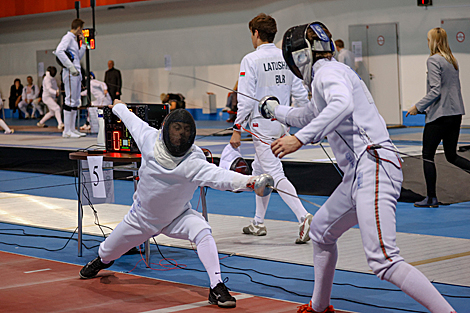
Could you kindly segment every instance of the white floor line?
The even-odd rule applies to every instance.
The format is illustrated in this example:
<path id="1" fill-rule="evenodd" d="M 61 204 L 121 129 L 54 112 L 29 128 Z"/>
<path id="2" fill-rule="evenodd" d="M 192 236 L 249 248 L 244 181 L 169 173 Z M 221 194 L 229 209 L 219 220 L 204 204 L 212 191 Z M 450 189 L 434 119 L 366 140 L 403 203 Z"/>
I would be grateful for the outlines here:
<path id="1" fill-rule="evenodd" d="M 51 270 L 50 268 L 45 268 L 47 269 L 42 269 L 31 271 L 23 272 L 26 274 L 40 272 Z"/>
<path id="2" fill-rule="evenodd" d="M 142 312 L 143 313 L 165 313 L 176 312 L 186 310 L 194 309 L 211 305 L 207 300 L 206 301 L 202 301 L 193 303 L 166 308 Z M 243 294 L 236 294 L 238 295 L 234 295 L 237 300 L 240 300 L 254 297 L 253 295 Z"/>

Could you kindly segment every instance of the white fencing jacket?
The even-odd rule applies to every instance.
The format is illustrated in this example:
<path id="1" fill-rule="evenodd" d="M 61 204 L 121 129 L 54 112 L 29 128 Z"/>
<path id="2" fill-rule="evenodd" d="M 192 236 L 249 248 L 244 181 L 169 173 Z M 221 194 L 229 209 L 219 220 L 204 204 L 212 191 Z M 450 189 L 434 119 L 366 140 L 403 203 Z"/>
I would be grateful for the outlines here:
<path id="1" fill-rule="evenodd" d="M 304 144 L 320 142 L 326 135 L 335 155 L 338 165 L 344 173 L 354 170 L 357 160 L 364 152 L 369 144 L 384 144 L 391 147 L 391 143 L 384 119 L 380 115 L 372 97 L 364 82 L 360 78 L 351 68 L 333 58 L 332 60 L 322 59 L 316 62 L 313 67 L 314 78 L 312 84 L 313 95 L 312 102 L 305 108 L 293 108 L 278 106 L 275 111 L 276 118 L 281 122 L 292 126 L 304 127 L 294 135 Z M 317 108 L 319 113 L 315 114 Z"/>
<path id="2" fill-rule="evenodd" d="M 80 62 L 81 58 L 84 56 L 86 49 L 86 45 L 82 44 L 81 48 L 80 48 L 75 35 L 69 31 L 66 35 L 63 36 L 60 42 L 55 51 L 55 54 L 66 68 L 69 69 L 73 65 L 80 72 L 81 67 Z M 66 51 L 70 52 L 74 57 L 73 64 L 69 59 L 64 52 Z"/>
<path id="3" fill-rule="evenodd" d="M 281 49 L 277 48 L 273 43 L 259 45 L 255 51 L 248 54 L 243 58 L 240 67 L 240 74 L 238 84 L 238 108 L 237 117 L 235 123 L 246 127 L 247 122 L 250 122 L 250 127 L 255 133 L 277 138 L 285 134 L 280 131 L 284 130 L 277 121 L 272 121 L 262 118 L 258 110 L 258 102 L 243 95 L 245 94 L 260 101 L 265 96 L 276 96 L 279 100 L 281 106 L 289 106 L 292 94 L 298 106 L 305 106 L 309 103 L 307 90 L 303 86 L 302 81 L 293 75 L 283 58 Z"/>
<path id="4" fill-rule="evenodd" d="M 92 102 L 93 107 L 94 106 L 104 106 L 112 104 L 112 101 L 110 96 L 108 92 L 105 96 L 104 91 L 108 89 L 106 83 L 99 81 L 95 79 L 91 79 L 90 84 L 91 93 L 95 98 L 96 100 Z M 87 91 L 85 90 L 81 92 L 81 96 L 85 96 L 87 95 Z"/>
<path id="5" fill-rule="evenodd" d="M 50 72 L 46 71 L 46 75 L 43 80 L 43 97 L 42 95 L 43 100 L 51 99 L 55 100 L 56 98 L 58 88 L 56 79 L 50 75 Z"/>
<path id="6" fill-rule="evenodd" d="M 140 150 L 142 155 L 141 166 L 139 170 L 140 181 L 133 197 L 134 202 L 133 209 L 148 225 L 145 226 L 161 229 L 169 224 L 191 206 L 190 202 L 196 189 L 200 186 L 206 186 L 220 190 L 230 190 L 245 189 L 250 177 L 220 168 L 206 161 L 204 154 L 200 148 L 195 145 L 192 146 L 191 150 L 174 169 L 168 169 L 162 166 L 154 156 L 154 147 L 157 141 L 162 141 L 161 131 L 151 127 L 134 114 L 130 112 L 124 104 L 118 104 L 113 107 L 113 111 L 122 121 L 129 130 Z"/>

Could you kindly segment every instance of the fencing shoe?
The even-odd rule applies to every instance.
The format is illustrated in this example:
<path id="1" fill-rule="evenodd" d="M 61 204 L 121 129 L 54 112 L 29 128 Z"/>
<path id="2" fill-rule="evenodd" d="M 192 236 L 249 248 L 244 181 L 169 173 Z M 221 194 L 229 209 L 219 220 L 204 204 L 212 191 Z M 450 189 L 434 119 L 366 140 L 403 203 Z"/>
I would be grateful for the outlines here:
<path id="1" fill-rule="evenodd" d="M 329 306 L 324 310 L 320 312 L 314 311 L 312 307 L 311 306 L 311 301 L 307 304 L 305 304 L 301 306 L 298 306 L 298 310 L 297 313 L 335 313 L 334 307 L 331 305 Z"/>
<path id="2" fill-rule="evenodd" d="M 417 207 L 422 207 L 435 208 L 439 207 L 439 203 L 436 197 L 431 197 L 433 198 L 426 197 L 424 200 L 417 202 L 414 203 L 414 206 Z"/>
<path id="3" fill-rule="evenodd" d="M 210 304 L 216 304 L 220 307 L 227 308 L 232 308 L 236 307 L 236 299 L 230 295 L 228 289 L 223 282 L 219 282 L 214 288 L 210 288 L 209 298 L 208 300 Z"/>
<path id="4" fill-rule="evenodd" d="M 76 134 L 72 132 L 63 132 L 62 137 L 67 138 L 80 138 L 80 135 Z"/>
<path id="5" fill-rule="evenodd" d="M 88 263 L 80 270 L 79 274 L 82 279 L 87 279 L 92 278 L 96 276 L 100 270 L 108 268 L 113 265 L 114 261 L 109 262 L 111 263 L 106 264 L 102 262 L 99 256 L 98 257 Z"/>
<path id="6" fill-rule="evenodd" d="M 73 133 L 79 136 L 80 137 L 85 137 L 86 135 L 86 133 L 79 132 L 78 130 L 74 129 L 73 130 L 72 128 L 71 133 Z"/>
<path id="7" fill-rule="evenodd" d="M 256 236 L 264 236 L 267 234 L 267 230 L 265 225 L 262 223 L 257 224 L 255 225 L 253 221 L 252 221 L 249 226 L 243 227 L 243 233 L 246 234 L 250 234 Z"/>
<path id="8" fill-rule="evenodd" d="M 296 239 L 295 243 L 298 244 L 303 244 L 307 243 L 310 239 L 309 235 L 310 225 L 312 221 L 313 217 L 313 215 L 309 213 L 307 213 L 302 223 L 299 224 L 299 238 Z"/>

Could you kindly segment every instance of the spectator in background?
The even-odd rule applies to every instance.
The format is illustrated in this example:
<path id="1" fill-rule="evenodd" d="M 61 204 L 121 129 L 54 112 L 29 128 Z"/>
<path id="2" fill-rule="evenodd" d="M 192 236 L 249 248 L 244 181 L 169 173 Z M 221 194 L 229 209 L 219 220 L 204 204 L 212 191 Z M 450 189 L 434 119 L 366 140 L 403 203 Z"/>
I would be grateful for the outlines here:
<path id="1" fill-rule="evenodd" d="M 355 54 L 350 51 L 344 48 L 344 44 L 343 40 L 339 39 L 334 41 L 338 52 L 337 58 L 339 62 L 343 63 L 352 68 L 350 69 L 356 70 L 355 61 Z"/>
<path id="2" fill-rule="evenodd" d="M 115 99 L 121 99 L 121 92 L 122 82 L 121 73 L 118 69 L 114 68 L 114 61 L 109 59 L 108 64 L 108 70 L 106 71 L 104 80 L 107 85 L 109 94 L 112 100 L 113 103 Z"/>
<path id="3" fill-rule="evenodd" d="M 18 107 L 25 115 L 25 119 L 29 119 L 31 115 L 27 112 L 27 108 L 29 104 L 30 104 L 34 106 L 33 100 L 37 99 L 39 94 L 39 89 L 37 85 L 33 84 L 33 80 L 32 76 L 28 76 L 27 79 L 28 85 L 23 88 L 22 95 L 22 100 L 18 103 Z M 36 108 L 41 114 L 42 116 L 43 114 L 42 109 L 37 105 L 38 106 L 34 107 L 33 112 L 34 112 Z"/>
<path id="4" fill-rule="evenodd" d="M 415 203 L 414 207 L 438 207 L 439 203 L 437 199 L 436 190 L 437 175 L 434 158 L 438 145 L 443 142 L 444 151 L 447 161 L 470 173 L 470 161 L 460 156 L 456 153 L 462 117 L 465 113 L 459 77 L 459 65 L 448 44 L 447 35 L 444 29 L 439 27 L 430 30 L 427 36 L 430 55 L 427 61 L 427 94 L 407 112 L 406 116 L 421 113 L 426 114 L 423 136 L 423 146 L 422 150 L 424 174 L 427 188 L 427 197 L 423 200 Z"/>
<path id="5" fill-rule="evenodd" d="M 237 96 L 238 84 L 238 80 L 237 80 L 232 92 L 231 91 L 228 95 L 226 106 L 222 111 L 225 112 L 229 112 L 229 118 L 225 121 L 231 123 L 235 122 L 236 117 L 236 113 L 238 109 L 237 104 Z"/>
<path id="6" fill-rule="evenodd" d="M 16 78 L 13 85 L 11 86 L 9 100 L 9 107 L 12 111 L 13 109 L 13 114 L 16 113 L 17 108 L 22 96 L 23 86 L 20 79 Z M 19 114 L 19 117 L 21 117 L 21 114 Z"/>
<path id="7" fill-rule="evenodd" d="M 170 106 L 170 111 L 172 111 L 176 109 L 185 109 L 185 98 L 182 94 L 178 93 L 179 94 L 167 93 L 168 94 L 162 93 L 160 96 L 161 100 L 163 104 L 169 104 Z"/>

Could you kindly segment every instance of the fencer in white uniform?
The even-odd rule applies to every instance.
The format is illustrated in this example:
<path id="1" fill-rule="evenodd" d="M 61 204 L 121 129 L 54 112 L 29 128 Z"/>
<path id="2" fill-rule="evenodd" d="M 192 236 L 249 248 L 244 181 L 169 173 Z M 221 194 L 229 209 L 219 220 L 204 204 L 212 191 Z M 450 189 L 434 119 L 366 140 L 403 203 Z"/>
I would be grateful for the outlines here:
<path id="1" fill-rule="evenodd" d="M 54 53 L 63 65 L 62 75 L 66 96 L 64 106 L 64 126 L 63 137 L 68 138 L 76 138 L 87 135 L 84 133 L 80 133 L 76 128 L 76 123 L 77 109 L 80 104 L 81 80 L 82 81 L 80 60 L 84 55 L 86 50 L 86 46 L 84 43 L 80 48 L 76 38 L 81 38 L 83 43 L 84 41 L 82 30 L 84 23 L 81 19 L 75 19 L 72 23 L 71 30 L 67 34 L 63 36 Z"/>
<path id="2" fill-rule="evenodd" d="M 44 116 L 37 124 L 38 127 L 45 127 L 45 122 L 54 116 L 58 123 L 58 129 L 61 129 L 65 126 L 62 122 L 60 106 L 57 104 L 56 99 L 59 93 L 59 91 L 55 77 L 57 70 L 54 66 L 48 66 L 45 76 L 43 80 L 43 88 L 42 101 L 47 105 L 49 112 L 44 115 Z"/>
<path id="3" fill-rule="evenodd" d="M 220 168 L 206 161 L 204 154 L 200 148 L 193 144 L 196 132 L 195 123 L 190 113 L 183 109 L 174 110 L 165 119 L 162 131 L 153 128 L 129 111 L 125 104 L 120 103 L 120 100 L 115 100 L 113 111 L 122 121 L 130 132 L 140 150 L 142 156 L 137 189 L 134 194 L 132 207 L 123 220 L 101 244 L 98 257 L 86 265 L 80 272 L 81 278 L 93 278 L 101 269 L 108 268 L 117 259 L 131 248 L 139 245 L 148 239 L 159 234 L 164 234 L 172 238 L 191 240 L 197 247 L 198 255 L 210 278 L 210 286 L 209 301 L 222 307 L 235 307 L 236 301 L 228 292 L 222 280 L 216 244 L 211 234 L 211 228 L 203 216 L 192 208 L 190 202 L 196 189 L 202 185 L 221 190 L 247 190 L 248 185 L 259 192 L 257 185 L 263 184 L 263 176 L 258 177 L 248 176 Z M 265 185 L 271 183 L 267 181 L 261 188 L 264 194 L 271 190 Z"/>
<path id="4" fill-rule="evenodd" d="M 281 138 L 272 144 L 272 152 L 280 157 L 295 151 L 304 144 L 320 142 L 326 135 L 336 158 L 338 165 L 344 173 L 342 182 L 315 215 L 310 228 L 310 236 L 313 242 L 313 254 L 315 278 L 313 295 L 310 303 L 301 307 L 298 312 L 334 312 L 330 299 L 337 256 L 337 240 L 346 231 L 358 223 L 365 253 L 369 266 L 378 277 L 394 284 L 433 313 L 450 313 L 455 311 L 421 272 L 403 260 L 396 245 L 396 224 L 395 213 L 397 201 L 400 194 L 402 179 L 401 161 L 389 136 L 384 119 L 380 116 L 373 99 L 365 84 L 351 68 L 335 60 L 332 56 L 335 47 L 331 42 L 331 34 L 320 21 L 290 28 L 284 35 L 283 48 L 285 58 L 293 72 L 304 80 L 306 85 L 311 86 L 313 97 L 309 106 L 302 108 L 290 108 L 278 105 L 270 99 L 268 103 L 261 104 L 260 111 L 268 118 L 275 118 L 284 124 L 303 128 L 293 136 Z"/>
<path id="5" fill-rule="evenodd" d="M 34 109 L 32 110 L 38 110 L 41 114 L 42 116 L 43 112 L 38 103 L 34 103 L 34 99 L 38 98 L 39 93 L 39 89 L 37 85 L 33 83 L 33 78 L 30 76 L 27 77 L 28 85 L 23 88 L 22 95 L 22 100 L 18 103 L 18 107 L 25 115 L 26 119 L 30 118 L 30 114 L 27 111 L 27 107 L 29 104 L 33 105 Z"/>
<path id="6" fill-rule="evenodd" d="M 111 98 L 108 92 L 108 89 L 106 83 L 97 80 L 93 72 L 90 72 L 90 91 L 94 98 L 91 102 L 91 107 L 88 108 L 88 115 L 86 124 L 80 127 L 80 130 L 91 130 L 90 121 L 90 116 L 94 116 L 97 121 L 98 117 L 98 107 L 102 107 L 110 105 L 112 102 Z M 87 89 L 81 92 L 81 96 L 87 96 Z"/>
<path id="7" fill-rule="evenodd" d="M 280 189 L 296 196 L 297 192 L 295 188 L 285 175 L 281 161 L 271 153 L 269 144 L 288 133 L 288 128 L 277 121 L 266 120 L 259 114 L 256 99 L 260 99 L 268 95 L 277 97 L 283 106 L 289 106 L 292 95 L 295 99 L 298 106 L 308 105 L 308 91 L 302 86 L 302 81 L 293 75 L 283 59 L 281 50 L 274 45 L 273 40 L 277 31 L 275 19 L 265 14 L 259 14 L 249 24 L 253 47 L 257 50 L 243 57 L 240 67 L 240 75 L 238 83 L 238 110 L 233 134 L 230 143 L 235 149 L 241 145 L 241 129 L 237 129 L 237 125 L 244 127 L 249 123 L 250 131 L 254 133 L 253 142 L 255 149 L 255 157 L 252 166 L 254 176 L 263 173 L 268 173 L 274 178 L 275 186 Z M 299 199 L 280 192 L 281 197 L 294 213 L 299 223 L 299 235 L 295 243 L 305 243 L 309 240 L 308 229 L 312 216 L 305 209 Z M 256 197 L 256 213 L 254 218 L 248 226 L 243 228 L 243 233 L 261 236 L 266 235 L 267 231 L 264 220 L 268 205 L 270 196 L 264 197 Z"/>

